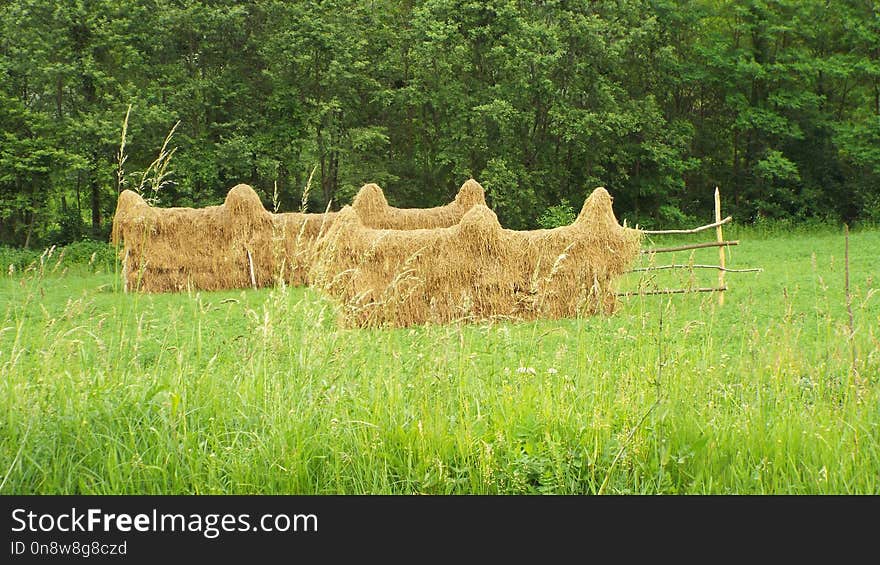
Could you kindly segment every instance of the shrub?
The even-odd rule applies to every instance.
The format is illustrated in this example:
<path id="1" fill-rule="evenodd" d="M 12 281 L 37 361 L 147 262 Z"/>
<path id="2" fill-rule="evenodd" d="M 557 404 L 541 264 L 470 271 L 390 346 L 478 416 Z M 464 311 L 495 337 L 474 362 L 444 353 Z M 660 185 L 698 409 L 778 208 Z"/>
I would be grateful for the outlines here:
<path id="1" fill-rule="evenodd" d="M 560 204 L 552 206 L 546 209 L 537 220 L 539 227 L 549 229 L 569 225 L 573 223 L 576 217 L 576 211 L 567 200 L 562 199 Z"/>

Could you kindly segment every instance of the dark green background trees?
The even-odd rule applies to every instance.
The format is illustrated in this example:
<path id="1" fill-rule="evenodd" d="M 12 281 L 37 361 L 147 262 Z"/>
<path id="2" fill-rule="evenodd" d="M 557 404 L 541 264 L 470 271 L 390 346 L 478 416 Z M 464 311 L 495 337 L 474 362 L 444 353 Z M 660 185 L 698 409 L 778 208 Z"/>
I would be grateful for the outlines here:
<path id="1" fill-rule="evenodd" d="M 309 174 L 316 169 L 309 200 L 312 212 L 347 203 L 362 184 L 376 181 L 399 206 L 432 206 L 448 201 L 462 182 L 473 175 L 486 187 L 489 201 L 506 227 L 525 228 L 567 217 L 596 185 L 611 190 L 618 215 L 643 225 L 676 226 L 693 218 L 709 219 L 714 186 L 722 187 L 726 209 L 742 221 L 777 218 L 879 221 L 880 208 L 880 8 L 870 0 L 705 1 L 329 0 L 321 2 L 142 1 L 76 0 L 60 3 L 38 0 L 0 1 L 0 243 L 31 246 L 106 236 L 119 189 L 116 172 L 122 120 L 130 103 L 125 186 L 134 187 L 176 121 L 170 182 L 159 194 L 161 206 L 218 204 L 234 183 L 250 183 L 270 202 L 276 182 L 282 210 L 297 208 Z"/>

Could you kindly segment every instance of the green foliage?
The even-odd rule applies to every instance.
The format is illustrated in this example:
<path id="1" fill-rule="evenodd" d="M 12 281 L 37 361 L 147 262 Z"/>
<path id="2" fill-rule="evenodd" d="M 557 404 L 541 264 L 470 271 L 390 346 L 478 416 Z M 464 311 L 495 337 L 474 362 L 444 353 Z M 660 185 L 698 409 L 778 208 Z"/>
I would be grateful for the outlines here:
<path id="1" fill-rule="evenodd" d="M 548 229 L 572 224 L 576 218 L 577 214 L 575 210 L 568 201 L 563 199 L 561 203 L 548 208 L 538 217 L 538 227 Z"/>
<path id="2" fill-rule="evenodd" d="M 528 224 L 529 218 L 536 203 L 537 197 L 533 192 L 521 187 L 520 179 L 524 172 L 515 169 L 501 158 L 491 158 L 479 176 L 487 194 L 487 201 L 496 213 L 505 220 L 505 224 L 514 229 L 521 229 Z"/>
<path id="3" fill-rule="evenodd" d="M 106 239 L 119 188 L 134 188 L 157 155 L 170 129 L 180 121 L 169 150 L 176 148 L 159 200 L 165 206 L 203 206 L 219 203 L 233 184 L 250 183 L 268 200 L 277 184 L 280 210 L 298 209 L 308 175 L 317 164 L 309 210 L 345 205 L 364 182 L 379 182 L 396 206 L 434 206 L 446 202 L 471 175 L 484 184 L 501 222 L 511 228 L 542 226 L 541 213 L 565 200 L 577 208 L 589 191 L 601 184 L 614 194 L 617 214 L 649 226 L 711 216 L 713 187 L 721 186 L 726 210 L 745 223 L 762 218 L 874 221 L 880 176 L 880 65 L 877 60 L 880 17 L 869 2 L 802 0 L 714 2 L 703 0 L 634 0 L 622 2 L 540 2 L 449 0 L 284 2 L 279 0 L 121 4 L 104 0 L 57 3 L 23 0 L 0 4 L 0 243 L 37 247 L 89 238 Z M 116 178 L 121 122 L 131 104 L 123 183 Z"/>
<path id="4" fill-rule="evenodd" d="M 34 250 L 10 247 L 6 246 L 0 246 L 0 273 L 5 275 L 21 271 L 33 264 L 39 262 L 40 252 Z"/>
<path id="5" fill-rule="evenodd" d="M 60 250 L 63 254 L 64 265 L 71 265 L 88 266 L 93 271 L 113 272 L 117 262 L 117 250 L 111 245 L 103 242 L 90 240 L 82 240 L 65 245 Z"/>
<path id="6" fill-rule="evenodd" d="M 91 272 L 113 272 L 118 268 L 117 251 L 112 245 L 103 242 L 85 239 L 62 246 L 54 246 L 41 250 L 26 249 L 4 246 L 0 246 L 0 270 L 5 274 L 19 273 L 30 267 L 40 266 L 41 261 L 45 263 L 57 264 L 61 267 L 69 267 L 84 268 Z"/>

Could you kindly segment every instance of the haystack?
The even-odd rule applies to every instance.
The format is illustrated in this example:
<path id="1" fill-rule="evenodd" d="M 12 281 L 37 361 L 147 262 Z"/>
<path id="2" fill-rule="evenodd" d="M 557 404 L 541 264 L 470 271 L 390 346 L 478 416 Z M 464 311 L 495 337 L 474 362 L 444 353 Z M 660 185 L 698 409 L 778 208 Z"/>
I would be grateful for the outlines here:
<path id="1" fill-rule="evenodd" d="M 315 240 L 323 226 L 329 227 L 335 214 L 272 214 L 265 210 L 258 196 L 249 185 L 239 184 L 230 190 L 223 205 L 200 208 L 153 208 L 134 192 L 126 190 L 120 194 L 114 219 L 112 237 L 114 242 L 122 242 L 126 281 L 128 289 L 150 292 L 177 291 L 189 288 L 212 290 L 271 285 L 282 271 L 290 284 L 304 284 L 308 262 L 302 258 L 308 245 L 297 245 Z"/>
<path id="2" fill-rule="evenodd" d="M 209 290 L 271 286 L 280 275 L 290 286 L 308 285 L 308 275 L 312 261 L 314 243 L 331 227 L 337 215 L 336 211 L 323 214 L 291 213 L 272 214 L 265 209 L 255 191 L 249 185 L 239 184 L 230 190 L 223 205 L 203 208 L 155 208 L 148 205 L 137 193 L 127 190 L 120 193 L 113 225 L 113 242 L 122 242 L 127 288 L 149 292 L 179 291 L 187 288 Z M 421 209 L 402 209 L 389 206 L 380 187 L 374 184 L 364 185 L 354 200 L 362 216 L 362 221 L 366 226 L 402 229 L 453 226 L 475 202 L 485 203 L 482 187 L 472 179 L 463 185 L 454 202 L 437 208 Z"/>
<path id="3" fill-rule="evenodd" d="M 389 205 L 380 187 L 375 184 L 366 184 L 360 189 L 351 206 L 358 215 L 364 226 L 371 228 L 405 230 L 449 227 L 458 223 L 469 209 L 478 204 L 486 206 L 484 189 L 475 179 L 469 179 L 460 188 L 453 202 L 443 206 L 423 209 L 406 209 L 393 207 Z"/>
<path id="4" fill-rule="evenodd" d="M 340 302 L 342 321 L 348 327 L 401 326 L 429 323 L 445 323 L 457 320 L 565 318 L 615 309 L 614 285 L 616 278 L 627 270 L 638 254 L 642 233 L 619 226 L 613 213 L 611 195 L 602 187 L 591 192 L 574 224 L 553 229 L 530 231 L 515 231 L 501 228 L 495 214 L 484 205 L 476 204 L 464 216 L 461 222 L 453 227 L 404 231 L 368 228 L 353 207 L 344 207 L 325 237 L 316 246 L 316 258 L 311 275 L 312 284 Z"/>

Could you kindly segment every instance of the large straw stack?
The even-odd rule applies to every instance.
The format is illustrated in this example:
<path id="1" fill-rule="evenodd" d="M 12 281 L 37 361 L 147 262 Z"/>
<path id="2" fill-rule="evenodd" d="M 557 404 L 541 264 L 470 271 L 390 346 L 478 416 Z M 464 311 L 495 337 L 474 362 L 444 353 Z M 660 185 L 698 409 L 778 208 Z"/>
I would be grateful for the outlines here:
<path id="1" fill-rule="evenodd" d="M 600 186 L 587 199 L 574 224 L 554 229 L 522 232 L 502 229 L 494 212 L 479 203 L 467 212 L 458 226 L 404 231 L 366 228 L 354 208 L 345 206 L 328 232 L 316 247 L 316 258 L 312 272 L 312 284 L 341 302 L 342 323 L 351 327 L 440 323 L 466 319 L 515 318 L 519 319 L 560 318 L 613 310 L 615 303 L 614 282 L 638 255 L 641 232 L 620 227 L 613 213 L 611 196 Z"/>
<path id="2" fill-rule="evenodd" d="M 272 214 L 264 208 L 256 192 L 249 185 L 241 184 L 231 189 L 223 205 L 203 208 L 156 208 L 149 206 L 137 193 L 127 190 L 120 193 L 113 225 L 113 241 L 122 242 L 127 289 L 151 292 L 178 291 L 188 289 L 214 290 L 272 285 L 280 277 L 293 286 L 308 285 L 308 275 L 313 256 L 313 245 L 333 224 L 338 213 L 314 214 L 292 213 Z M 389 206 L 380 188 L 374 184 L 364 185 L 355 199 L 355 205 L 363 215 L 362 221 L 366 226 L 402 229 L 452 226 L 477 202 L 485 203 L 482 186 L 470 179 L 462 187 L 453 203 L 430 209 L 400 209 Z"/>

